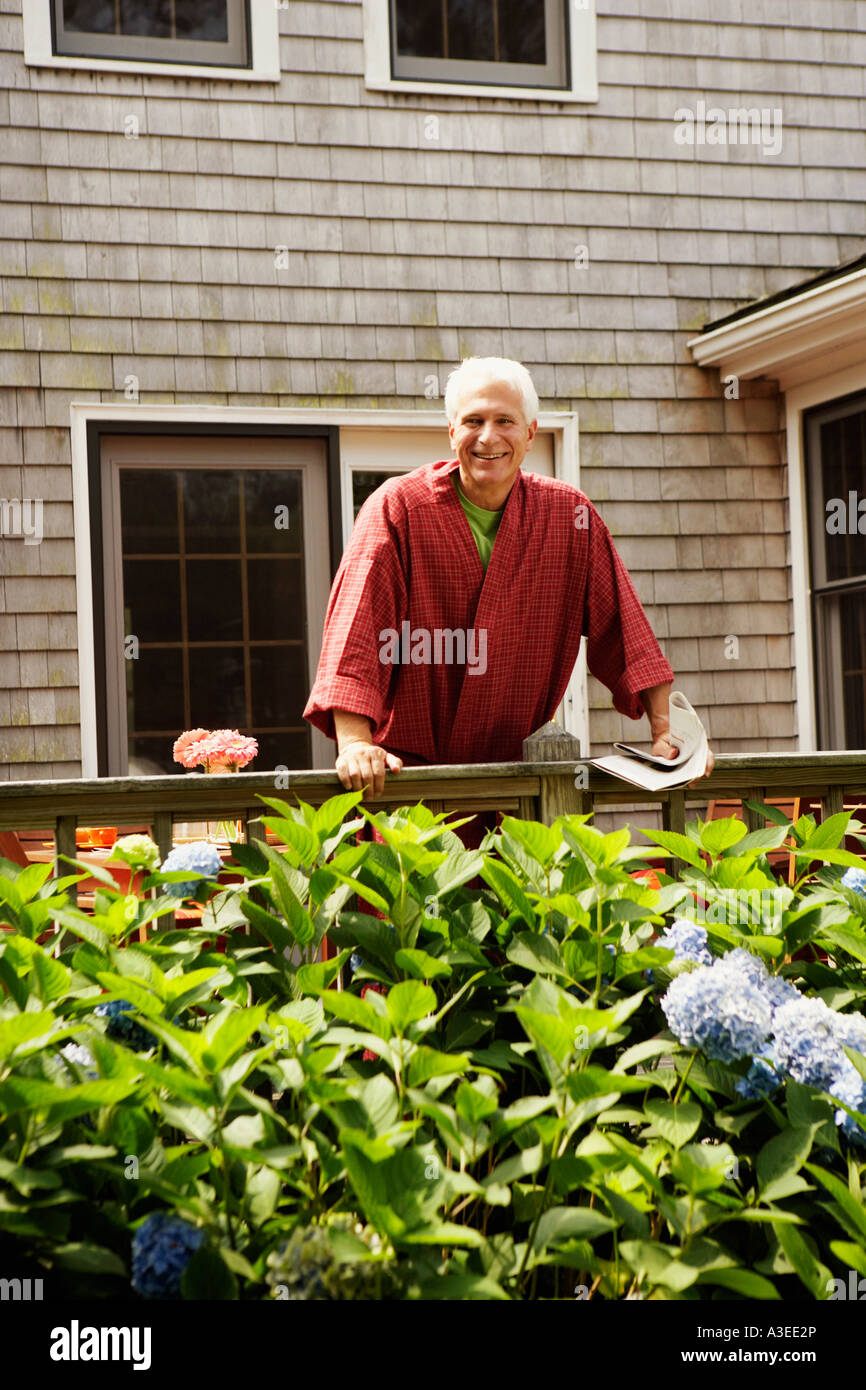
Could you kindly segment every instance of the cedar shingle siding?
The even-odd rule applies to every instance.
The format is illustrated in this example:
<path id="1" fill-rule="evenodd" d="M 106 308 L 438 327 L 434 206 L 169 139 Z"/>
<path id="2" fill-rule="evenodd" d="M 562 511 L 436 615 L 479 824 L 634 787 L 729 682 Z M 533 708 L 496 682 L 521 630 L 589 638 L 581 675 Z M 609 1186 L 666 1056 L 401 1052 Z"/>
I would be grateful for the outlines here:
<path id="1" fill-rule="evenodd" d="M 681 685 L 706 716 L 717 751 L 795 748 L 783 413 L 774 382 L 742 382 L 739 400 L 726 400 L 717 372 L 697 369 L 685 344 L 707 321 L 864 251 L 866 7 L 862 0 L 750 0 L 599 0 L 597 105 L 365 91 L 361 3 L 293 0 L 279 15 L 282 81 L 277 85 L 26 68 L 19 0 L 0 0 L 0 122 L 2 317 L 0 321 L 0 497 L 43 497 L 45 542 L 0 541 L 0 777 L 74 776 L 80 772 L 69 402 L 122 400 L 125 377 L 138 377 L 141 403 L 440 408 L 424 396 L 424 380 L 469 353 L 516 356 L 532 369 L 544 406 L 580 412 L 582 485 L 606 518 Z M 767 159 L 756 146 L 690 148 L 673 142 L 674 111 L 703 97 L 708 105 L 781 107 L 785 123 L 782 155 Z M 607 691 L 590 682 L 596 748 L 636 730 L 612 712 Z M 425 139 L 425 116 L 439 114 L 438 140 Z M 739 636 L 739 661 L 726 660 L 724 638 Z M 288 269 L 275 270 L 275 246 L 288 246 Z M 123 135 L 129 115 L 141 123 L 138 140 Z"/>

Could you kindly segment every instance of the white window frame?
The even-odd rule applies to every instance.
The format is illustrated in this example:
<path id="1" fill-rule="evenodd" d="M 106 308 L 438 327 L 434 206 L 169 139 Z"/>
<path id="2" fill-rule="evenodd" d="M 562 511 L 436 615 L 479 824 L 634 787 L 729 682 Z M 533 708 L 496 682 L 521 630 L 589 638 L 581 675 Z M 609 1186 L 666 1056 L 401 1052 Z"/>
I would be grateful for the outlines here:
<path id="1" fill-rule="evenodd" d="M 81 737 L 81 777 L 98 777 L 96 705 L 97 681 L 93 617 L 95 600 L 92 585 L 87 434 L 89 421 L 189 424 L 276 424 L 363 427 L 379 430 L 416 428 L 430 430 L 440 419 L 427 411 L 338 409 L 285 409 L 270 407 L 135 406 L 129 403 L 101 404 L 72 402 L 70 409 Z M 539 427 L 554 432 L 554 476 L 579 488 L 579 445 L 578 416 L 572 412 L 539 412 Z M 584 640 L 557 717 L 563 728 L 580 738 L 582 757 L 590 756 L 588 690 Z M 351 477 L 341 464 L 341 507 L 345 527 L 347 512 L 351 528 Z M 314 745 L 314 761 L 316 768 L 332 769 L 334 758 L 318 763 Z"/>
<path id="2" fill-rule="evenodd" d="M 251 82 L 279 82 L 281 77 L 279 59 L 279 25 L 277 0 L 249 0 L 251 65 L 247 67 L 90 57 L 54 54 L 52 40 L 52 0 L 27 0 L 23 7 L 24 59 L 27 66 L 71 69 L 117 73 L 145 73 L 170 77 Z"/>
<path id="3" fill-rule="evenodd" d="M 390 0 L 363 0 L 365 85 L 369 90 L 545 101 L 567 103 L 598 102 L 595 0 L 563 0 L 568 6 L 570 88 L 558 88 L 506 85 L 498 86 L 485 83 L 407 79 L 392 77 L 391 59 Z"/>

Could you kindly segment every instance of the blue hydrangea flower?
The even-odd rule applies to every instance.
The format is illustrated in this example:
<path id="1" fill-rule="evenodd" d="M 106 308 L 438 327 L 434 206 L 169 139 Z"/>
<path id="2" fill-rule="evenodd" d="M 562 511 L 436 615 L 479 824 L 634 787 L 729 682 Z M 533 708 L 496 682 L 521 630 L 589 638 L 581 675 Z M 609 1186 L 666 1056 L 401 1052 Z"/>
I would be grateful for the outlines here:
<path id="1" fill-rule="evenodd" d="M 89 1049 L 85 1045 L 70 1042 L 60 1049 L 61 1055 L 68 1061 L 84 1070 L 88 1080 L 96 1080 L 99 1076 L 96 1066 L 96 1062 Z"/>
<path id="2" fill-rule="evenodd" d="M 217 879 L 222 866 L 221 858 L 216 847 L 204 841 L 200 841 L 173 848 L 160 867 L 162 872 L 171 872 L 185 870 L 195 873 L 196 877 L 188 881 L 179 881 L 163 885 L 169 895 L 181 898 L 195 898 L 202 890 L 204 879 Z"/>
<path id="3" fill-rule="evenodd" d="M 170 1299 L 180 1297 L 182 1277 L 192 1255 L 203 1244 L 205 1233 L 181 1218 L 165 1212 L 156 1212 L 148 1216 L 134 1234 L 132 1245 L 132 1287 L 147 1299 Z"/>
<path id="4" fill-rule="evenodd" d="M 831 1092 L 835 1099 L 843 1102 L 862 1114 L 866 1114 L 866 1083 L 850 1062 L 846 1061 L 846 1067 L 841 1070 L 834 1083 Z M 846 1136 L 860 1147 L 866 1147 L 866 1132 L 856 1119 L 848 1114 L 845 1110 L 837 1109 L 834 1116 L 835 1122 Z"/>
<path id="5" fill-rule="evenodd" d="M 110 1038 L 124 1043 L 133 1050 L 140 1051 L 145 1050 L 155 1045 L 155 1037 L 133 1019 L 130 1015 L 134 1010 L 134 1005 L 126 1000 L 114 1000 L 96 1007 L 94 1015 L 107 1018 L 106 1035 Z"/>
<path id="6" fill-rule="evenodd" d="M 747 1099 L 761 1099 L 770 1097 L 783 1085 L 784 1077 L 781 1073 L 777 1056 L 773 1046 L 769 1043 L 753 1060 L 746 1076 L 738 1078 L 735 1084 L 735 1088 L 738 1094 Z"/>
<path id="7" fill-rule="evenodd" d="M 866 895 L 866 869 L 851 867 L 846 870 L 840 881 L 842 886 L 862 895 Z"/>
<path id="8" fill-rule="evenodd" d="M 799 996 L 798 999 L 786 1003 L 776 1010 L 773 1024 L 775 1048 L 781 1065 L 796 1081 L 814 1086 L 822 1090 L 830 1090 L 833 1082 L 847 1060 L 840 1044 L 838 1020 L 842 1018 L 821 999 Z M 846 1036 L 851 1036 L 853 1029 L 843 1026 L 842 1031 Z"/>
<path id="9" fill-rule="evenodd" d="M 704 927 L 686 918 L 680 918 L 675 920 L 667 930 L 661 934 L 656 943 L 661 948 L 674 950 L 674 963 L 692 961 L 701 965 L 712 965 L 713 958 L 707 946 L 708 936 Z"/>
<path id="10" fill-rule="evenodd" d="M 711 1059 L 728 1062 L 760 1052 L 768 1037 L 773 1022 L 773 1010 L 763 992 L 740 966 L 740 962 L 724 958 L 712 966 L 681 974 L 672 982 L 661 1003 L 671 1030 L 684 1045 L 702 1050 Z"/>

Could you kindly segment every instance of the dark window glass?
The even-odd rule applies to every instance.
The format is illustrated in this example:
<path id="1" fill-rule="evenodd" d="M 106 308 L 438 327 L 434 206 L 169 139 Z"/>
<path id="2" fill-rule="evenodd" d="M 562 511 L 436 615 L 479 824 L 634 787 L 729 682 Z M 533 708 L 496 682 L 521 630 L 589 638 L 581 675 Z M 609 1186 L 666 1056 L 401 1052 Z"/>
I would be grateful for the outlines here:
<path id="1" fill-rule="evenodd" d="M 309 767 L 311 740 L 301 717 L 309 688 L 301 474 L 297 469 L 189 469 L 120 469 L 120 485 L 124 590 L 124 634 L 138 637 L 139 657 L 127 665 L 128 748 L 133 759 L 156 758 L 166 771 L 179 770 L 164 753 L 181 731 L 193 727 L 238 727 L 272 751 L 256 760 L 256 766 Z"/>
<path id="2" fill-rule="evenodd" d="M 190 470 L 183 473 L 183 505 L 186 554 L 222 554 L 227 551 L 239 552 L 240 545 L 239 476 L 226 470 Z"/>
<path id="3" fill-rule="evenodd" d="M 183 654 L 180 648 L 144 648 L 140 649 L 137 659 L 126 661 L 127 689 L 127 714 L 129 727 L 168 731 L 169 748 L 176 735 L 173 731 L 182 727 L 184 710 L 183 687 Z"/>
<path id="4" fill-rule="evenodd" d="M 261 471 L 242 475 L 245 508 L 246 544 L 248 552 L 283 554 L 301 551 L 301 513 L 300 480 L 296 474 Z"/>
<path id="5" fill-rule="evenodd" d="M 252 719 L 255 726 L 303 726 L 302 714 L 309 693 L 307 680 L 303 671 L 299 669 L 297 648 L 279 646 L 253 647 L 250 652 L 252 697 Z"/>
<path id="6" fill-rule="evenodd" d="M 124 606 L 127 613 L 125 634 L 137 637 L 139 643 L 164 643 L 182 640 L 180 597 L 180 567 L 177 559 L 148 559 L 125 559 L 123 566 L 124 588 Z"/>
<path id="7" fill-rule="evenodd" d="M 362 506 L 370 495 L 389 478 L 403 476 L 403 473 L 388 473 L 373 471 L 356 470 L 352 473 L 353 515 L 355 519 Z"/>
<path id="8" fill-rule="evenodd" d="M 448 0 L 447 11 L 448 26 L 447 30 L 448 58 L 460 60 L 495 61 L 497 57 L 494 27 L 495 0 Z"/>
<path id="9" fill-rule="evenodd" d="M 227 0 L 113 0 L 63 0 L 63 19 L 66 30 L 88 33 L 138 36 L 162 39 L 177 39 L 228 42 Z"/>
<path id="10" fill-rule="evenodd" d="M 820 446 L 826 524 L 825 533 L 826 579 L 830 581 L 866 575 L 866 534 L 859 534 L 859 503 L 866 495 L 866 411 L 859 411 L 822 424 L 820 431 Z M 842 518 L 838 524 L 834 519 L 835 515 Z M 866 528 L 866 514 L 862 522 Z"/>
<path id="11" fill-rule="evenodd" d="M 190 726 L 210 728 L 239 727 L 245 725 L 245 686 L 243 648 L 239 646 L 234 648 L 189 648 Z"/>
<path id="12" fill-rule="evenodd" d="M 395 0 L 396 18 L 396 50 L 401 56 L 410 57 L 544 65 L 547 60 L 544 5 L 542 0 L 527 4 L 527 0 Z"/>
<path id="13" fill-rule="evenodd" d="M 397 22 L 397 51 L 402 55 L 430 58 L 440 58 L 445 56 L 445 29 L 443 23 L 443 8 L 441 0 L 397 0 L 396 10 Z"/>
<path id="14" fill-rule="evenodd" d="M 121 492 L 121 516 L 125 545 L 128 553 L 170 553 L 176 555 L 179 551 L 178 506 L 178 474 L 170 471 L 139 470 L 124 470 Z"/>
<path id="15" fill-rule="evenodd" d="M 242 640 L 243 636 L 243 611 L 242 564 L 240 559 L 210 560 L 190 559 L 186 563 L 188 617 L 188 638 L 190 642 Z"/>
<path id="16" fill-rule="evenodd" d="M 247 563 L 250 635 L 251 640 L 303 640 L 305 624 L 304 619 L 305 603 L 302 564 L 300 560 L 290 559 L 280 562 L 250 559 Z"/>
<path id="17" fill-rule="evenodd" d="M 847 595 L 840 595 L 840 610 L 842 642 L 842 672 L 846 743 L 848 748 L 866 748 L 866 595 L 862 591 Z"/>
<path id="18" fill-rule="evenodd" d="M 523 0 L 498 0 L 499 10 L 498 22 L 499 60 L 507 62 L 544 65 L 547 61 L 544 6 L 537 0 L 529 5 Z"/>

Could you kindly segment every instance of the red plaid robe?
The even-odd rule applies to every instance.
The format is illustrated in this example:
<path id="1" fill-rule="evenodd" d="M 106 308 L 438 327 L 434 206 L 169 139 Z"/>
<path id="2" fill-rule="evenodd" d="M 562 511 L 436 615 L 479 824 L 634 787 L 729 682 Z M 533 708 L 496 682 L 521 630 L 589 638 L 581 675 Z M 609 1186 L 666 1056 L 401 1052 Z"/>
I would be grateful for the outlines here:
<path id="1" fill-rule="evenodd" d="M 663 655 L 605 523 L 584 494 L 565 482 L 520 470 L 507 499 L 486 574 L 450 475 L 460 465 L 453 459 L 427 465 L 385 483 L 363 504 L 330 594 L 317 676 L 303 716 L 333 739 L 335 707 L 370 718 L 373 741 L 402 757 L 407 765 L 521 761 L 523 739 L 553 717 L 563 697 L 585 631 L 589 671 L 611 690 L 615 709 L 635 720 L 644 713 L 639 691 L 674 679 L 672 669 Z M 472 675 L 470 664 L 400 664 L 380 658 L 386 630 L 400 631 L 407 620 L 411 629 L 486 631 L 486 672 Z"/>

